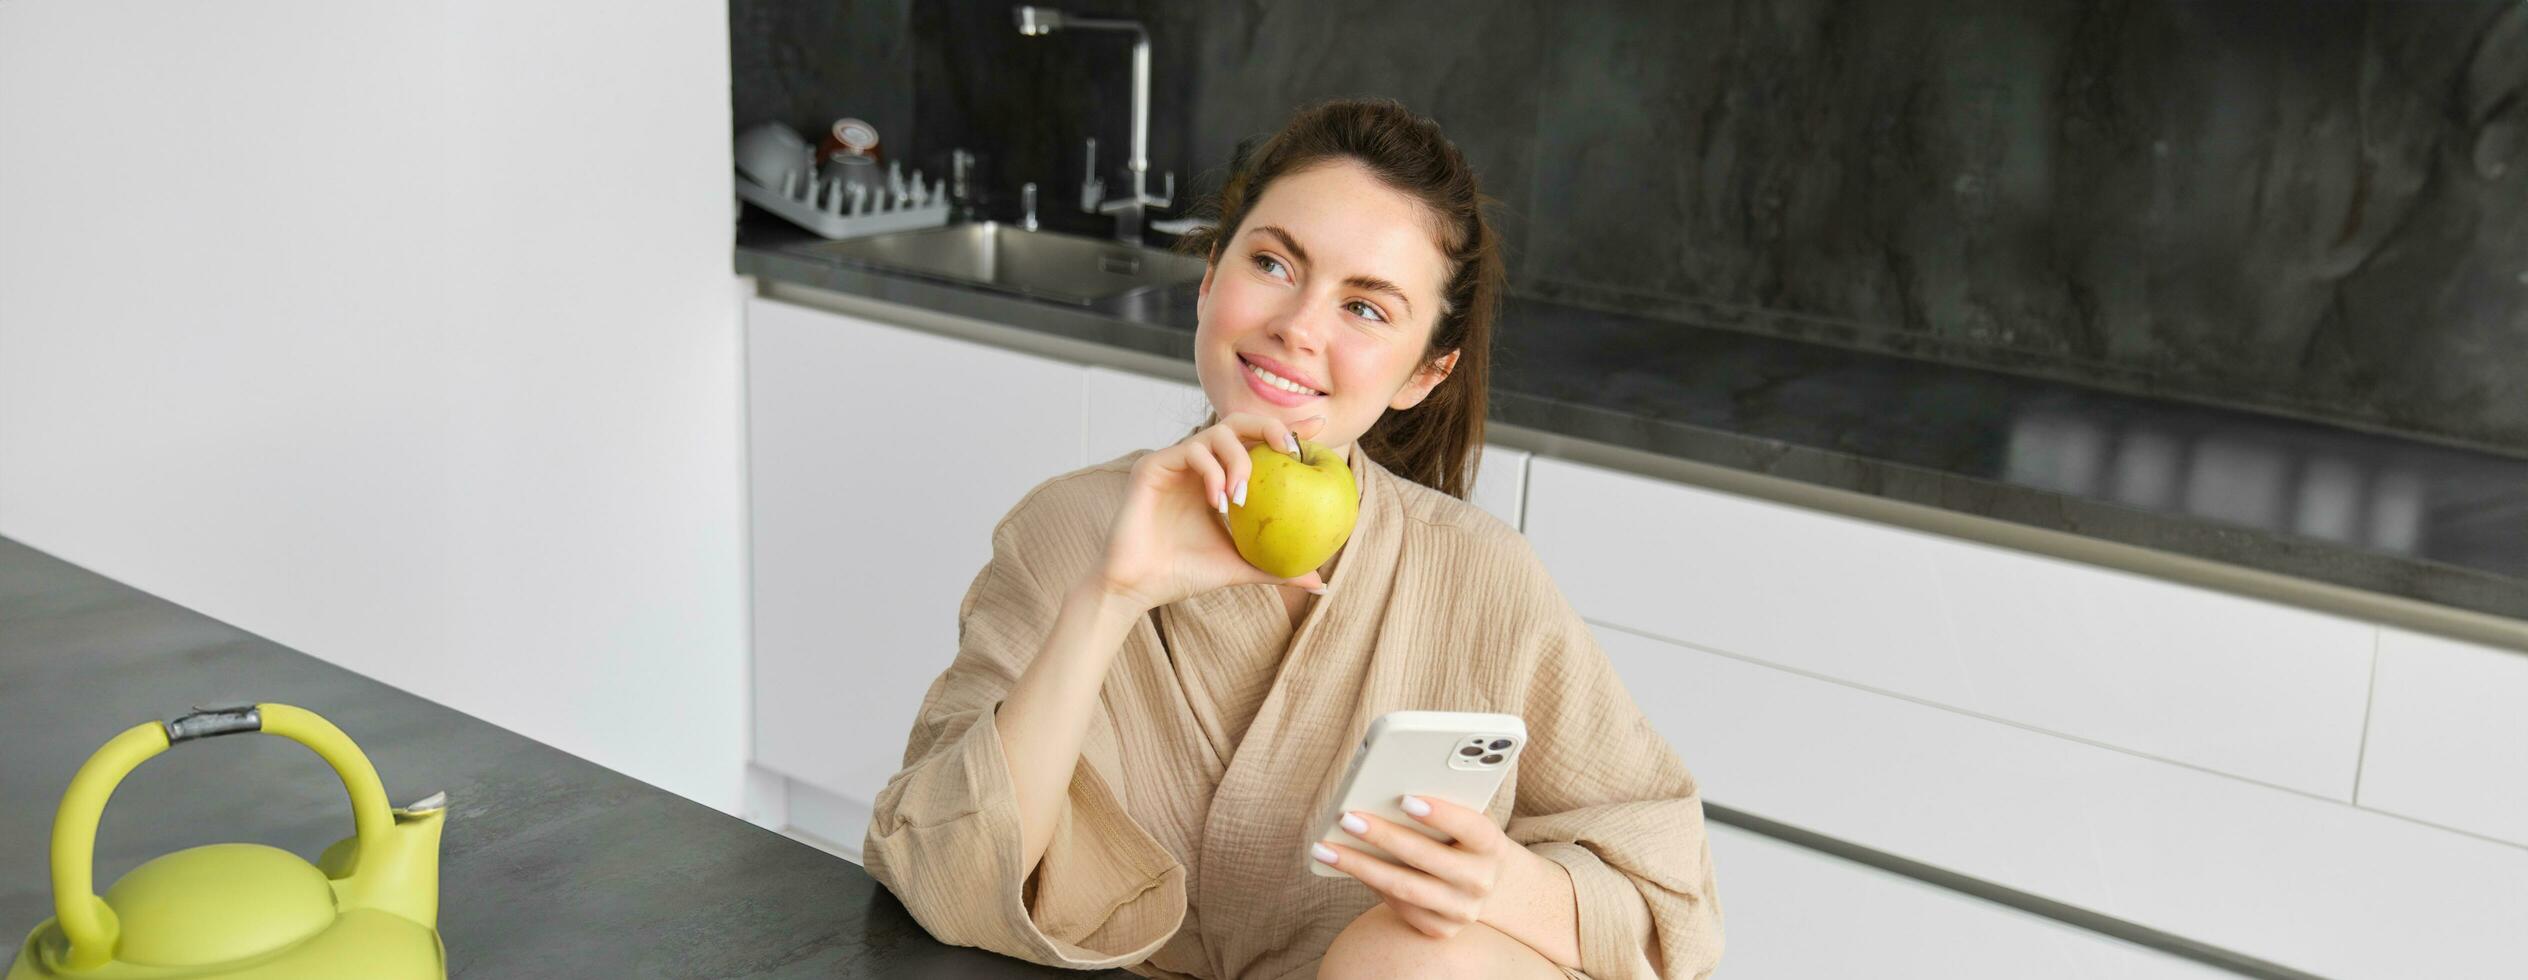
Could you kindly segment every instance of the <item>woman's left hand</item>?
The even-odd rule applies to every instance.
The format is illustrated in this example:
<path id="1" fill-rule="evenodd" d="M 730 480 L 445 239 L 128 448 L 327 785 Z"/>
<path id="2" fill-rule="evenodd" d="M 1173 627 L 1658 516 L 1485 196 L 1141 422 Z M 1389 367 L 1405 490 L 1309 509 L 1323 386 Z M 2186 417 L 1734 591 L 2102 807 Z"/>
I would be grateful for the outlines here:
<path id="1" fill-rule="evenodd" d="M 1508 891 L 1515 876 L 1532 870 L 1527 862 L 1543 860 L 1512 841 L 1483 814 L 1442 800 L 1406 797 L 1398 804 L 1408 815 L 1454 839 L 1454 844 L 1443 844 L 1414 829 L 1362 812 L 1346 812 L 1343 829 L 1396 857 L 1396 862 L 1384 861 L 1344 844 L 1323 841 L 1312 847 L 1313 857 L 1363 882 L 1418 931 L 1436 938 L 1448 938 L 1481 919 L 1488 899 Z"/>

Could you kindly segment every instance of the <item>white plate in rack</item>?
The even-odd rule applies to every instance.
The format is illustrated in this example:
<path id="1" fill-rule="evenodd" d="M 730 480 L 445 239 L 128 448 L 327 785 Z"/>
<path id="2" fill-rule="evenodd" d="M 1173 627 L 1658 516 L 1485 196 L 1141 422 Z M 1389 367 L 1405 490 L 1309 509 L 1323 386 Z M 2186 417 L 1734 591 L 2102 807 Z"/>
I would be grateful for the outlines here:
<path id="1" fill-rule="evenodd" d="M 827 239 L 841 239 L 894 231 L 944 226 L 947 222 L 950 208 L 944 194 L 930 193 L 922 204 L 915 205 L 902 193 L 879 194 L 880 203 L 856 214 L 832 208 L 829 203 L 841 198 L 834 182 L 809 185 L 822 190 L 829 207 L 819 207 L 809 199 L 789 196 L 740 173 L 735 176 L 736 191 L 741 198 Z"/>

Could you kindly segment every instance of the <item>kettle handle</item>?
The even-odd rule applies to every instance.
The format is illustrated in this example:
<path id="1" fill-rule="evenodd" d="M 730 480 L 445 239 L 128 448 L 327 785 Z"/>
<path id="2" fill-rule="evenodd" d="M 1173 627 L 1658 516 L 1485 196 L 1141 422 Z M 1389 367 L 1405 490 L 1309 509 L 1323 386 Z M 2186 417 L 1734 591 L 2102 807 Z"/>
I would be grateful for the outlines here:
<path id="1" fill-rule="evenodd" d="M 315 713 L 286 704 L 261 703 L 249 706 L 202 709 L 163 723 L 151 721 L 125 730 L 96 751 L 75 774 L 56 813 L 50 853 L 56 916 L 70 947 L 67 965 L 74 969 L 94 969 L 113 959 L 120 924 L 93 887 L 94 840 L 105 805 L 121 781 L 141 764 L 179 742 L 234 733 L 259 731 L 292 739 L 310 748 L 333 768 L 350 794 L 360 855 L 386 853 L 394 819 L 381 781 L 370 761 L 344 732 Z"/>

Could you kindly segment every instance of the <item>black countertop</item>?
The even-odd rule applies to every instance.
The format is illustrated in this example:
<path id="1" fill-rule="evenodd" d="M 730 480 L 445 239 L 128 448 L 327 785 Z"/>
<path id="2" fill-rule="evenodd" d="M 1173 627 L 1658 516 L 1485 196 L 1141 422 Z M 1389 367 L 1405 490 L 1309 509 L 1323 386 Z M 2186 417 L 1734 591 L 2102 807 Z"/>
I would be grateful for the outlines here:
<path id="1" fill-rule="evenodd" d="M 2528 621 L 2528 460 L 2231 408 L 2116 393 L 2062 382 L 1515 297 L 1507 301 L 1497 341 L 1491 420 L 1526 429 L 2497 616 Z M 1087 306 L 1053 303 L 895 274 L 800 250 L 817 238 L 748 207 L 737 230 L 736 272 L 1191 362 L 1194 321 L 1191 287 Z"/>
<path id="2" fill-rule="evenodd" d="M 933 941 L 886 890 L 850 862 L 471 717 L 307 656 L 0 537 L 0 926 L 14 949 L 53 909 L 47 852 L 54 810 L 72 775 L 95 749 L 127 727 L 209 704 L 275 700 L 316 711 L 347 731 L 373 760 L 397 806 L 445 789 L 451 802 L 442 849 L 440 927 L 453 977 L 1075 977 L 1079 975 Z M 308 858 L 352 830 L 344 787 L 312 752 L 278 737 L 234 736 L 181 744 L 138 768 L 113 795 L 99 830 L 96 878 L 100 890 L 143 861 L 182 848 L 228 840 L 272 844 Z"/>

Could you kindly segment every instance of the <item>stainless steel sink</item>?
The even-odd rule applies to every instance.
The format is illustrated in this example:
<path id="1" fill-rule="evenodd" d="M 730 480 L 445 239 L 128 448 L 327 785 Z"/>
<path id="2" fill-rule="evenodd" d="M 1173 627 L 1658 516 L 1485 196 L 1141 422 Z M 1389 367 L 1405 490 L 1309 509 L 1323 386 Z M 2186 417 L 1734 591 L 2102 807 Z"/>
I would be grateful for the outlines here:
<path id="1" fill-rule="evenodd" d="M 798 246 L 804 251 L 885 269 L 1052 300 L 1084 305 L 1119 296 L 1199 281 L 1205 265 L 1199 259 L 1118 242 L 986 222 L 890 233 Z"/>

